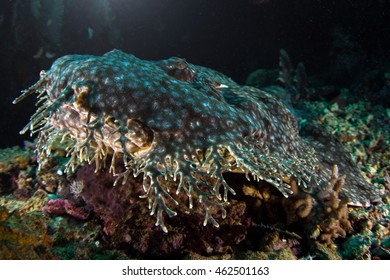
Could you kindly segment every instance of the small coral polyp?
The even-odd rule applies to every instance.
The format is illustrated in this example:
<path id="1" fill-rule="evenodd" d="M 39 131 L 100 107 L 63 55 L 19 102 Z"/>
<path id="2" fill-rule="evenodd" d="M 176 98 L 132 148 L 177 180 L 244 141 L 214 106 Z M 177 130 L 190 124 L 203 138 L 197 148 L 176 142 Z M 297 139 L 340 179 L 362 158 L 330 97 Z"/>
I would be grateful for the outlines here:
<path id="1" fill-rule="evenodd" d="M 157 61 L 142 60 L 118 50 L 114 50 L 101 56 L 81 55 L 67 55 L 56 60 L 49 71 L 42 71 L 40 80 L 13 102 L 16 103 L 35 92 L 39 93 L 38 109 L 22 132 L 38 133 L 37 151 L 39 161 L 50 155 L 52 143 L 59 141 L 67 144 L 70 159 L 66 170 L 71 173 L 79 164 L 96 162 L 96 172 L 109 166 L 112 173 L 125 183 L 127 176 L 143 176 L 143 187 L 152 213 L 157 215 L 157 225 L 167 232 L 163 216 L 164 212 L 171 216 L 176 215 L 175 207 L 179 207 L 176 197 L 182 192 L 187 193 L 190 209 L 194 206 L 193 199 L 197 199 L 205 210 L 204 224 L 211 223 L 218 227 L 217 221 L 211 215 L 216 207 L 224 214 L 223 204 L 228 200 L 228 194 L 236 192 L 225 181 L 223 173 L 232 171 L 244 173 L 248 179 L 264 180 L 273 185 L 286 197 L 292 193 L 289 183 L 293 180 L 302 188 L 319 186 L 331 177 L 331 163 L 324 165 L 317 159 L 316 152 L 305 139 L 299 138 L 296 120 L 288 109 L 271 95 L 256 88 L 239 85 L 221 73 L 204 67 L 193 65 L 179 58 Z M 341 190 L 347 194 L 352 190 L 350 200 L 366 203 L 369 198 L 367 188 L 359 188 L 352 185 Z M 123 162 L 124 172 L 118 172 L 115 168 L 119 160 Z M 174 181 L 175 191 L 169 188 L 168 180 Z"/>

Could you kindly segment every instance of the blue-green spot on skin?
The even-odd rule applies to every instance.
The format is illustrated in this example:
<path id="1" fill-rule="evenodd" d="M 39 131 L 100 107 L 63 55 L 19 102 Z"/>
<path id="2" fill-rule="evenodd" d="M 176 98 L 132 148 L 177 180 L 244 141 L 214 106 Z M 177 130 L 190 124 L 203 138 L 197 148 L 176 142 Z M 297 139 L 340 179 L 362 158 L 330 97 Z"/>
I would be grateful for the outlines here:
<path id="1" fill-rule="evenodd" d="M 70 160 L 65 171 L 72 172 L 79 164 L 95 162 L 97 172 L 107 164 L 114 175 L 118 177 L 117 184 L 129 176 L 143 176 L 145 197 L 149 199 L 151 212 L 157 216 L 156 225 L 167 231 L 164 221 L 164 212 L 170 216 L 176 215 L 175 209 L 179 207 L 176 192 L 168 189 L 167 180 L 174 181 L 179 194 L 184 192 L 189 198 L 191 208 L 195 199 L 202 205 L 205 212 L 205 224 L 219 225 L 212 214 L 219 211 L 223 217 L 225 213 L 223 206 L 229 195 L 236 192 L 225 181 L 223 173 L 232 171 L 247 174 L 249 179 L 266 181 L 274 186 L 287 198 L 291 193 L 289 182 L 294 179 L 304 188 L 309 185 L 313 190 L 331 178 L 331 165 L 340 164 L 340 170 L 346 173 L 354 169 L 344 168 L 342 162 L 329 162 L 321 155 L 329 155 L 328 149 L 313 149 L 311 141 L 299 137 L 297 121 L 285 105 L 270 94 L 252 87 L 242 87 L 221 73 L 207 68 L 191 64 L 179 58 L 157 61 L 142 60 L 118 50 L 114 50 L 101 56 L 79 55 L 67 55 L 56 60 L 49 71 L 42 72 L 40 80 L 16 99 L 15 103 L 38 91 L 40 108 L 23 131 L 38 133 L 37 151 L 39 162 L 49 155 L 53 143 L 60 141 L 68 144 Z M 350 201 L 366 205 L 375 193 L 361 179 L 359 174 L 348 174 L 354 181 L 341 190 Z M 125 173 L 118 174 L 114 165 L 120 159 L 125 168 Z M 340 151 L 334 145 L 333 154 Z"/>

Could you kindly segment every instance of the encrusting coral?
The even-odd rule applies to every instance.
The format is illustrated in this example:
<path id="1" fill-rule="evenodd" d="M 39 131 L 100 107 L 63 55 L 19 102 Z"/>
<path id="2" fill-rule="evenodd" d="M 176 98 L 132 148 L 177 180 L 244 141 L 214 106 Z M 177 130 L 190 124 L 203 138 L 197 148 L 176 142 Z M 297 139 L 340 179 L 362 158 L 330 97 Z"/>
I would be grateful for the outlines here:
<path id="1" fill-rule="evenodd" d="M 342 173 L 347 175 L 344 186 L 340 191 L 347 202 L 362 205 L 369 205 L 371 200 L 379 199 L 377 190 L 367 183 L 344 153 L 343 148 L 335 144 L 328 146 L 313 137 L 303 138 L 298 135 L 297 121 L 285 105 L 266 92 L 250 87 L 241 87 L 229 78 L 218 72 L 188 63 L 183 59 L 175 58 L 159 61 L 145 61 L 120 51 L 114 50 L 102 56 L 80 55 L 68 55 L 56 60 L 49 71 L 41 71 L 41 79 L 13 102 L 16 103 L 35 92 L 39 93 L 38 109 L 22 132 L 39 133 L 37 146 L 39 162 L 50 156 L 53 143 L 60 140 L 67 145 L 69 160 L 66 171 L 73 171 L 84 162 L 95 162 L 97 171 L 102 170 L 111 158 L 110 171 L 125 183 L 129 176 L 142 175 L 144 197 L 148 198 L 151 213 L 157 216 L 156 225 L 167 231 L 163 215 L 173 216 L 177 214 L 178 197 L 184 192 L 188 199 L 188 210 L 197 205 L 205 212 L 204 224 L 210 222 L 215 226 L 219 226 L 212 213 L 225 217 L 224 205 L 229 193 L 236 194 L 222 175 L 227 172 L 239 172 L 258 180 L 263 180 L 274 186 L 286 197 L 295 195 L 290 185 L 293 180 L 299 189 L 323 189 L 332 177 L 332 165 L 337 164 Z M 309 200 L 304 198 L 305 206 L 295 205 L 302 217 L 311 208 Z M 117 168 L 117 161 L 122 161 L 122 166 Z"/>

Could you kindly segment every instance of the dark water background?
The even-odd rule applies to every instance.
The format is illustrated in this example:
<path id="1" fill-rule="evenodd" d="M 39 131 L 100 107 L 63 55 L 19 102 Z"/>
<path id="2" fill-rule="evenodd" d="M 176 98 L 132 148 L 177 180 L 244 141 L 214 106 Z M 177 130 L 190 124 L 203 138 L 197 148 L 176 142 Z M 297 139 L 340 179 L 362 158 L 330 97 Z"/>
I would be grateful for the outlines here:
<path id="1" fill-rule="evenodd" d="M 286 49 L 294 63 L 302 61 L 310 75 L 320 75 L 324 81 L 340 87 L 347 86 L 369 70 L 385 71 L 390 68 L 390 1 L 379 0 L 223 0 L 25 0 L 0 0 L 0 82 L 1 86 L 0 133 L 0 148 L 20 144 L 29 137 L 19 135 L 18 131 L 27 123 L 29 117 L 35 110 L 34 105 L 35 101 L 33 97 L 17 105 L 10 104 L 21 90 L 30 86 L 38 79 L 40 70 L 49 68 L 55 58 L 68 54 L 93 54 L 100 55 L 115 47 L 144 59 L 164 59 L 173 56 L 186 58 L 189 62 L 219 70 L 240 83 L 245 83 L 248 74 L 258 68 L 277 68 L 280 47 Z"/>

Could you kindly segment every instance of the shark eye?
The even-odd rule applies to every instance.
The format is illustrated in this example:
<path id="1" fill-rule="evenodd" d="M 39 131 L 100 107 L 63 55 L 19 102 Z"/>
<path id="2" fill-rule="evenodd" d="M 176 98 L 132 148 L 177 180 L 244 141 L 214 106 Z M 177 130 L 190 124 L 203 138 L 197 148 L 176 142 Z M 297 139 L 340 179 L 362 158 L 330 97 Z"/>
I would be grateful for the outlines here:
<path id="1" fill-rule="evenodd" d="M 163 61 L 162 69 L 170 76 L 176 78 L 176 79 L 182 81 L 189 82 L 194 79 L 195 74 L 195 70 L 191 68 L 191 67 L 187 62 L 185 59 L 174 57 L 170 58 L 170 59 Z"/>

